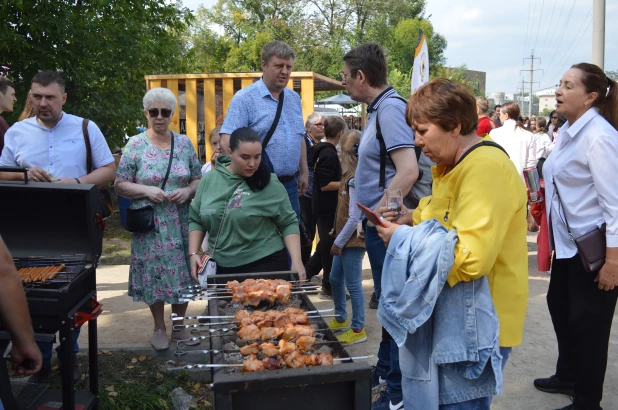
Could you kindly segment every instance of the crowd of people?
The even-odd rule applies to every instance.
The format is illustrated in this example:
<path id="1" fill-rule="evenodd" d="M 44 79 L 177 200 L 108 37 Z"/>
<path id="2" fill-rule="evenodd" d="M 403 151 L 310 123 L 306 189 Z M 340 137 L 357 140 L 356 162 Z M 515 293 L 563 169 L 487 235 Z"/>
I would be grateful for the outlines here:
<path id="1" fill-rule="evenodd" d="M 172 305 L 172 311 L 183 317 L 189 304 L 182 297 L 183 289 L 199 280 L 204 251 L 216 262 L 216 275 L 296 270 L 301 280 L 320 277 L 322 298 L 332 299 L 336 315 L 327 324 L 347 346 L 367 341 L 364 293 L 362 287 L 362 260 L 368 254 L 374 288 L 367 307 L 375 310 L 383 329 L 371 382 L 373 388 L 385 385 L 372 410 L 489 409 L 494 396 L 510 387 L 502 382 L 506 364 L 523 340 L 528 293 L 528 262 L 527 231 L 541 228 L 539 253 L 551 275 L 547 300 L 558 343 L 556 374 L 530 382 L 542 392 L 568 394 L 574 399 L 567 409 L 600 409 L 612 321 L 618 293 L 618 195 L 612 176 L 618 172 L 618 85 L 594 64 L 577 64 L 563 75 L 548 125 L 544 117 L 522 118 L 517 102 L 495 107 L 493 115 L 487 100 L 446 79 L 435 79 L 417 89 L 407 102 L 388 83 L 386 57 L 380 45 L 371 43 L 356 47 L 343 56 L 342 83 L 353 100 L 367 104 L 369 116 L 362 132 L 344 118 L 311 113 L 304 123 L 300 96 L 287 87 L 296 56 L 289 44 L 273 40 L 261 50 L 262 78 L 234 95 L 221 127 L 211 131 L 212 157 L 202 166 L 189 139 L 169 129 L 178 101 L 166 88 L 153 88 L 143 96 L 143 113 L 149 126 L 128 140 L 118 167 L 97 125 L 61 110 L 67 98 L 62 77 L 56 72 L 41 72 L 33 78 L 28 98 L 32 112 L 10 128 L 0 120 L 0 166 L 26 166 L 30 181 L 105 186 L 113 181 L 117 193 L 131 200 L 132 211 L 151 207 L 154 223 L 148 230 L 132 232 L 128 295 L 149 306 L 153 319 L 152 347 L 157 350 L 167 349 L 171 341 L 190 339 L 186 330 L 167 332 L 163 314 L 165 302 Z M 27 315 L 25 300 L 16 290 L 16 271 L 0 238 L 0 310 L 14 338 L 12 361 L 17 372 L 41 379 L 51 372 L 52 344 L 40 344 L 36 350 L 31 328 L 9 318 Z M 604 241 L 602 267 L 590 271 L 578 240 L 598 229 Z M 545 201 L 531 203 L 524 173 L 535 168 L 544 184 Z M 14 83 L 0 77 L 0 111 L 11 111 L 15 100 Z M 86 170 L 83 126 L 87 126 L 92 152 L 93 172 Z M 374 210 L 380 218 L 371 224 L 356 204 Z M 23 179 L 21 174 L 0 172 L 0 180 Z M 347 313 L 347 292 L 351 301 L 351 316 Z M 320 240 L 311 254 L 316 232 Z"/>

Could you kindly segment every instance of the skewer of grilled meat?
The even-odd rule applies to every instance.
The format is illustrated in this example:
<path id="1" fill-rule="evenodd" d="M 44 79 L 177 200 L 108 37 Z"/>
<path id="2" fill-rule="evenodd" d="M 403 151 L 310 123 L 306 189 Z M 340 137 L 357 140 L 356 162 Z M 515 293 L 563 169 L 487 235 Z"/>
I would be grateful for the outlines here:
<path id="1" fill-rule="evenodd" d="M 245 324 L 253 323 L 259 326 L 270 326 L 283 327 L 290 323 L 293 324 L 309 324 L 309 320 L 308 313 L 299 308 L 289 307 L 283 310 L 269 310 L 265 312 L 261 311 L 255 311 L 251 313 L 246 310 L 240 310 L 236 313 L 235 318 L 238 323 Z M 265 323 L 273 323 L 269 325 Z"/>
<path id="2" fill-rule="evenodd" d="M 284 365 L 290 368 L 299 368 L 311 366 L 327 366 L 333 364 L 333 355 L 321 353 L 315 354 L 303 354 L 298 350 L 294 350 L 286 355 L 283 359 L 278 355 L 272 357 L 268 357 L 260 361 L 255 354 L 252 355 L 247 359 L 243 361 L 243 372 L 257 372 L 265 370 L 274 370 L 283 368 Z"/>
<path id="3" fill-rule="evenodd" d="M 242 326 L 238 332 L 238 336 L 241 341 L 270 340 L 268 339 L 280 338 L 284 340 L 289 341 L 296 339 L 301 336 L 312 336 L 315 334 L 315 330 L 311 326 L 303 325 L 288 325 L 285 327 L 267 327 L 259 328 L 256 324 L 251 324 L 247 326 Z"/>
<path id="4" fill-rule="evenodd" d="M 280 339 L 276 348 L 274 343 L 268 342 L 260 344 L 257 342 L 239 348 L 240 354 L 244 356 L 261 353 L 267 356 L 274 356 L 279 355 L 284 356 L 295 350 L 300 350 L 304 352 L 311 351 L 315 345 L 316 339 L 315 337 L 307 336 L 303 336 L 298 339 L 296 343 Z"/>

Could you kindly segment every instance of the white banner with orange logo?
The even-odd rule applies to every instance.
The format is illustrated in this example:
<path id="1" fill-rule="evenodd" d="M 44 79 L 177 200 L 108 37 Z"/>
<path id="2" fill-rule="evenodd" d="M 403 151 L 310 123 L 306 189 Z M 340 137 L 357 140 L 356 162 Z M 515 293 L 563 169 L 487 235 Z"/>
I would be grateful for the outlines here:
<path id="1" fill-rule="evenodd" d="M 424 84 L 429 81 L 429 65 L 428 50 L 426 38 L 422 30 L 419 29 L 419 40 L 416 46 L 413 66 L 411 86 L 411 94 L 414 94 L 415 90 Z"/>

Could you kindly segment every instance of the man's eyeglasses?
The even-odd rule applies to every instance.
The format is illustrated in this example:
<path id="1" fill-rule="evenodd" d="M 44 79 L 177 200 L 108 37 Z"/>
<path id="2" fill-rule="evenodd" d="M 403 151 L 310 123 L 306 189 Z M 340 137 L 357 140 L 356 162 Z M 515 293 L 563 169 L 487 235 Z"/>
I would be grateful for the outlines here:
<path id="1" fill-rule="evenodd" d="M 150 117 L 154 118 L 158 117 L 160 113 L 163 118 L 169 118 L 173 110 L 169 109 L 163 108 L 159 110 L 158 108 L 153 108 L 148 110 L 148 113 Z"/>
<path id="2" fill-rule="evenodd" d="M 324 124 L 322 123 L 317 123 L 313 124 L 313 125 L 320 128 L 324 128 Z"/>

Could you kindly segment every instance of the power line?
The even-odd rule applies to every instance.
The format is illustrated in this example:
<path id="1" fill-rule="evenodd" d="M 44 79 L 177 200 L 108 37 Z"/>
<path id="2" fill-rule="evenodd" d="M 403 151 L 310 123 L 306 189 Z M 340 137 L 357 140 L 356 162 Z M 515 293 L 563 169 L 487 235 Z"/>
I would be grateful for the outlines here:
<path id="1" fill-rule="evenodd" d="M 544 1 L 546 0 L 543 0 L 542 3 L 541 11 L 539 17 L 539 24 L 538 22 L 537 32 L 533 49 L 536 49 L 537 42 L 541 24 L 542 19 L 542 15 L 544 7 Z"/>
<path id="2" fill-rule="evenodd" d="M 581 35 L 578 41 L 572 49 L 571 52 L 567 58 L 565 59 L 563 64 L 568 62 L 571 57 L 578 46 L 582 39 L 586 33 L 586 32 L 592 23 L 592 20 L 594 19 L 591 18 L 583 33 Z M 558 75 L 560 74 L 559 72 Z"/>
<path id="3" fill-rule="evenodd" d="M 561 44 L 563 38 L 567 28 L 572 14 L 575 6 L 576 0 L 574 0 L 566 21 L 563 28 L 557 45 L 554 49 L 554 53 L 552 56 L 550 61 L 553 61 Z"/>
<path id="4" fill-rule="evenodd" d="M 543 42 L 543 46 L 541 49 L 544 53 L 545 49 L 546 44 L 547 46 L 547 41 L 549 37 L 549 33 L 551 25 L 551 24 L 553 21 L 553 17 L 557 0 L 554 0 L 550 19 L 549 24 L 547 24 L 547 30 L 545 36 L 545 41 Z"/>
<path id="5" fill-rule="evenodd" d="M 528 15 L 526 32 L 526 36 L 524 46 L 524 53 L 523 57 L 525 60 L 526 54 L 528 40 L 528 36 L 530 24 L 530 20 L 531 4 L 532 0 L 529 0 L 528 11 Z M 519 86 L 519 80 L 516 85 L 515 90 L 517 90 Z M 524 60 L 522 60 L 522 70 L 524 66 Z M 517 93 L 517 91 L 514 92 Z"/>
<path id="6" fill-rule="evenodd" d="M 588 28 L 586 28 L 583 33 L 582 30 L 592 11 L 592 5 L 587 14 L 583 20 L 582 23 L 574 36 L 572 42 L 571 40 L 571 44 L 577 39 L 581 31 L 581 35 L 577 43 L 578 45 L 585 33 L 587 29 Z M 566 62 L 568 62 L 570 56 L 565 59 L 561 59 L 561 60 L 560 64 L 554 64 L 553 67 L 552 73 L 553 75 L 556 71 L 561 69 Z M 574 47 L 571 51 L 571 55 L 572 55 L 574 51 Z M 591 18 L 590 23 L 592 20 Z M 589 22 L 588 27 L 590 24 Z"/>
<path id="7" fill-rule="evenodd" d="M 532 0 L 529 0 L 528 15 L 527 25 L 526 32 L 526 36 L 524 46 L 524 59 L 526 55 L 526 53 L 528 42 L 528 35 L 530 23 L 530 17 L 531 7 L 530 7 Z M 522 68 L 523 66 L 523 61 L 522 63 Z"/>
<path id="8" fill-rule="evenodd" d="M 549 36 L 550 27 L 552 27 L 554 12 L 555 14 L 555 9 L 557 1 L 558 0 L 553 0 L 552 9 L 549 22 L 550 23 L 546 24 L 547 28 L 544 38 L 543 45 L 540 49 L 540 53 L 542 57 L 545 56 L 546 48 L 547 43 Z M 541 76 L 541 78 L 540 82 L 542 82 L 544 78 L 544 71 Z"/>
<path id="9" fill-rule="evenodd" d="M 562 3 L 562 5 L 556 22 L 556 26 L 559 26 L 560 19 L 562 15 L 562 13 L 566 4 L 566 0 Z M 555 45 L 555 43 L 554 39 L 556 38 L 552 38 L 549 45 L 554 45 L 554 47 L 549 47 L 550 53 L 553 48 L 554 50 Z"/>

